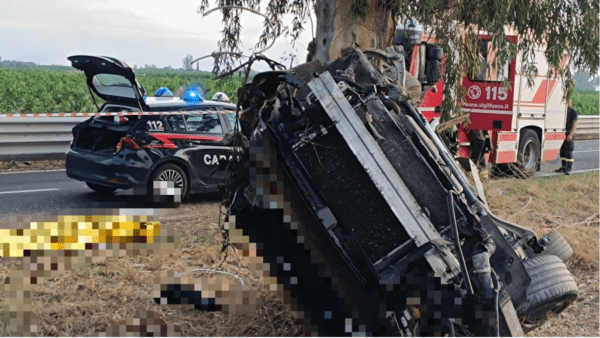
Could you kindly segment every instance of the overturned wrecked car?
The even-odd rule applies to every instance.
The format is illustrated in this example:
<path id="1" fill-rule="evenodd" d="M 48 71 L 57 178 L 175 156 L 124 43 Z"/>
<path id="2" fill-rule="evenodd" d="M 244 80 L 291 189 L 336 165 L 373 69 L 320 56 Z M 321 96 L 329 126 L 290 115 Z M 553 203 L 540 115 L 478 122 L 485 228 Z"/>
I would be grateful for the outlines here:
<path id="1" fill-rule="evenodd" d="M 520 336 L 542 324 L 549 313 L 560 313 L 575 300 L 579 289 L 564 262 L 572 256 L 572 249 L 556 231 L 538 239 L 533 231 L 495 217 L 472 186 L 436 133 L 412 105 L 406 91 L 402 56 L 392 48 L 385 51 L 368 50 L 364 53 L 352 47 L 339 59 L 327 65 L 314 61 L 289 70 L 260 73 L 239 90 L 238 134 L 228 140 L 234 149 L 244 149 L 228 165 L 223 191 L 229 214 L 229 229 L 241 229 L 255 245 L 267 271 L 284 289 L 283 297 L 300 316 L 308 330 L 319 335 L 382 334 L 389 335 Z M 378 66 L 371 64 L 370 57 L 379 58 Z"/>

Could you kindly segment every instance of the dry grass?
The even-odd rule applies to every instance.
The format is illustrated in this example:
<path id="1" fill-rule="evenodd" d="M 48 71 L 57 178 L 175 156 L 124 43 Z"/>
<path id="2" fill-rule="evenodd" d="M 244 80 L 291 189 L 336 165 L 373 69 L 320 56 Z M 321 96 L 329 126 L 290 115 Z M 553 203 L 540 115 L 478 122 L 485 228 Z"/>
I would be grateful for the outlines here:
<path id="1" fill-rule="evenodd" d="M 558 176 L 526 180 L 514 179 L 495 180 L 486 182 L 486 197 L 491 210 L 504 219 L 533 229 L 539 236 L 557 228 L 573 247 L 575 255 L 585 262 L 598 264 L 599 249 L 599 173 L 587 173 L 570 176 Z"/>
<path id="2" fill-rule="evenodd" d="M 566 311 L 551 319 L 542 327 L 530 333 L 529 336 L 599 336 L 599 307 L 599 173 L 588 173 L 569 176 L 558 176 L 526 180 L 514 179 L 496 180 L 485 182 L 487 200 L 492 211 L 504 219 L 533 229 L 540 236 L 556 228 L 574 248 L 574 258 L 566 264 L 575 277 L 580 290 L 579 298 Z"/>
<path id="3" fill-rule="evenodd" d="M 197 200 L 185 204 L 162 217 L 162 226 L 173 227 L 181 236 L 181 242 L 175 250 L 161 254 L 110 259 L 71 271 L 66 271 L 36 287 L 33 296 L 32 308 L 40 320 L 39 334 L 43 336 L 98 336 L 110 326 L 129 318 L 136 318 L 141 311 L 152 311 L 159 314 L 162 320 L 179 328 L 183 336 L 285 336 L 300 335 L 302 328 L 289 314 L 282 302 L 266 289 L 257 276 L 247 269 L 238 253 L 230 250 L 227 261 L 222 264 L 224 256 L 221 252 L 221 236 L 218 224 L 219 203 L 215 201 L 208 202 Z M 196 311 L 192 306 L 157 305 L 153 299 L 154 280 L 161 271 L 170 270 L 182 273 L 198 268 L 216 268 L 220 266 L 221 270 L 233 273 L 243 278 L 246 283 L 256 288 L 261 296 L 258 310 L 250 315 L 232 315 Z M 0 276 L 2 280 L 17 265 L 18 260 L 0 258 Z M 7 318 L 0 317 L 0 335 L 12 335 L 7 326 Z M 230 278 L 232 282 L 239 283 L 234 277 L 211 274 L 215 278 Z M 193 276 L 207 276 L 209 273 L 195 272 Z M 4 299 L 0 299 L 0 306 L 4 305 Z"/>
<path id="4" fill-rule="evenodd" d="M 230 251 L 226 261 L 222 264 L 224 256 L 221 252 L 221 236 L 219 228 L 219 199 L 213 196 L 209 202 L 203 197 L 188 201 L 180 207 L 161 216 L 163 226 L 171 227 L 181 234 L 181 241 L 175 250 L 161 254 L 113 259 L 62 273 L 34 288 L 32 307 L 40 320 L 39 334 L 45 336 L 98 336 L 111 326 L 126 319 L 135 318 L 142 311 L 152 311 L 159 314 L 161 320 L 180 329 L 183 336 L 297 336 L 305 333 L 281 301 L 262 284 L 258 276 L 243 263 L 239 252 Z M 574 247 L 576 257 L 568 265 L 576 277 L 581 291 L 579 300 L 564 313 L 529 335 L 556 336 L 598 336 L 598 173 L 574 176 L 526 180 L 501 180 L 485 182 L 488 202 L 495 213 L 506 219 L 534 229 L 541 235 L 557 227 Z M 188 306 L 158 305 L 152 300 L 154 279 L 161 271 L 172 270 L 182 273 L 197 268 L 216 268 L 220 266 L 222 270 L 236 274 L 260 293 L 258 311 L 248 315 L 232 315 L 198 311 Z M 18 259 L 0 259 L 0 278 L 4 278 L 17 265 Z M 6 314 L 0 312 L 0 336 L 9 335 Z M 239 282 L 233 277 L 211 274 L 215 278 L 229 279 L 233 284 Z M 210 275 L 206 273 L 193 273 L 197 277 Z M 0 298 L 0 306 L 4 304 L 4 299 Z"/>
<path id="5" fill-rule="evenodd" d="M 42 160 L 40 161 L 0 161 L 0 172 L 28 171 L 33 170 L 46 170 L 65 169 L 65 160 Z"/>

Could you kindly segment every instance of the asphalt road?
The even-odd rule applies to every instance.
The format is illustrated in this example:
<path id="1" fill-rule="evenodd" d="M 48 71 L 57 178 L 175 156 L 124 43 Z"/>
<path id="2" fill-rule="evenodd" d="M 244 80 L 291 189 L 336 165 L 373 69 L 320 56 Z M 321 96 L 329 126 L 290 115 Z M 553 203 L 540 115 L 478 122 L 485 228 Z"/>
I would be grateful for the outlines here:
<path id="1" fill-rule="evenodd" d="M 599 168 L 599 156 L 600 152 L 599 148 L 600 140 L 590 140 L 588 141 L 575 141 L 574 159 L 573 170 L 574 173 L 581 172 L 585 172 L 590 170 Z M 546 174 L 553 173 L 555 169 L 559 168 L 561 165 L 561 161 L 559 157 L 553 162 L 545 162 L 541 164 L 540 176 L 544 176 Z"/>
<path id="2" fill-rule="evenodd" d="M 144 208 L 148 209 L 152 207 L 141 197 L 132 196 L 130 191 L 120 191 L 111 196 L 103 196 L 96 193 L 87 187 L 85 183 L 67 178 L 64 170 L 52 171 L 0 173 L 0 218 L 9 215 L 33 215 L 38 214 L 45 215 L 59 213 L 63 214 L 72 213 L 85 209 L 85 213 L 90 213 L 90 209 L 121 208 Z M 573 169 L 575 173 L 599 170 L 599 140 L 593 141 L 577 141 L 574 154 L 575 158 Z M 543 164 L 540 176 L 550 175 L 560 164 L 560 159 L 554 162 Z M 220 200 L 218 195 L 198 195 L 188 200 Z"/>
<path id="3" fill-rule="evenodd" d="M 64 170 L 49 171 L 0 173 L 0 219 L 8 215 L 63 214 L 74 213 L 84 210 L 84 213 L 92 213 L 90 209 L 138 208 L 145 209 L 156 207 L 174 207 L 173 205 L 161 204 L 151 205 L 145 198 L 132 195 L 132 190 L 124 191 L 119 190 L 113 195 L 100 195 L 88 188 L 85 183 L 68 178 Z M 209 200 L 220 201 L 218 194 L 192 196 L 186 201 L 203 200 Z"/>

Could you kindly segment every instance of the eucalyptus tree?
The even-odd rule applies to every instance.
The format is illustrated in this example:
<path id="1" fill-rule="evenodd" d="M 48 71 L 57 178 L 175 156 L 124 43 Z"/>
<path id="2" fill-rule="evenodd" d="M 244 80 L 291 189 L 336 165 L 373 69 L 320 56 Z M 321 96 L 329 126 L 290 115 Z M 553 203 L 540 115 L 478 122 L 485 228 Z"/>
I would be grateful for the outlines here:
<path id="1" fill-rule="evenodd" d="M 311 45 L 315 58 L 325 63 L 340 56 L 342 50 L 354 43 L 362 49 L 373 47 L 383 49 L 391 44 L 398 23 L 413 20 L 421 23 L 443 48 L 445 58 L 443 111 L 449 116 L 459 112 L 458 103 L 464 99 L 465 92 L 460 83 L 464 75 L 480 67 L 480 60 L 477 49 L 479 33 L 483 31 L 490 37 L 491 45 L 496 51 L 495 66 L 506 63 L 517 55 L 521 60 L 521 72 L 528 75 L 530 85 L 537 72 L 536 61 L 531 57 L 536 49 L 543 49 L 552 76 L 564 76 L 566 80 L 565 95 L 569 95 L 572 85 L 572 70 L 597 73 L 599 64 L 599 4 L 597 0 L 329 0 L 271 0 L 262 3 L 258 0 L 218 0 L 210 10 L 209 0 L 202 0 L 197 12 L 204 15 L 215 10 L 220 10 L 223 26 L 222 35 L 217 46 L 215 63 L 216 69 L 229 68 L 242 57 L 240 46 L 240 34 L 242 30 L 240 15 L 243 10 L 251 11 L 262 17 L 263 29 L 255 48 L 262 51 L 279 38 L 286 37 L 295 42 L 307 25 L 315 25 L 314 40 Z M 506 40 L 507 32 L 518 35 L 519 39 L 516 44 Z M 283 22 L 286 15 L 292 16 L 292 24 L 287 28 Z M 312 22 L 309 12 L 314 10 L 316 22 Z M 570 58 L 564 65 L 565 54 Z"/>

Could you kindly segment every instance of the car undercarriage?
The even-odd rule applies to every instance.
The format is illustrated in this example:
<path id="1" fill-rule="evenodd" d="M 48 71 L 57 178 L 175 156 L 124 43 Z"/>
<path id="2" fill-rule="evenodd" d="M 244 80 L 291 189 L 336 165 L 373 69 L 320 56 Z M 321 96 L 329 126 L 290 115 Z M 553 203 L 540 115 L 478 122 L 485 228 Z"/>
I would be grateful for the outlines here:
<path id="1" fill-rule="evenodd" d="M 320 335 L 343 335 L 356 334 L 381 335 L 521 336 L 542 324 L 548 314 L 562 312 L 577 296 L 577 285 L 563 262 L 570 257 L 568 244 L 555 232 L 538 239 L 531 230 L 502 220 L 493 215 L 466 177 L 438 135 L 412 105 L 404 87 L 404 73 L 394 66 L 405 63 L 394 49 L 361 51 L 351 47 L 341 58 L 326 65 L 314 61 L 289 70 L 260 73 L 240 89 L 237 132 L 228 139 L 234 149 L 242 149 L 227 166 L 227 182 L 221 187 L 228 210 L 229 229 L 240 229 L 257 245 L 268 271 L 285 290 L 285 298 L 310 331 Z M 376 67 L 369 57 L 384 59 Z"/>

